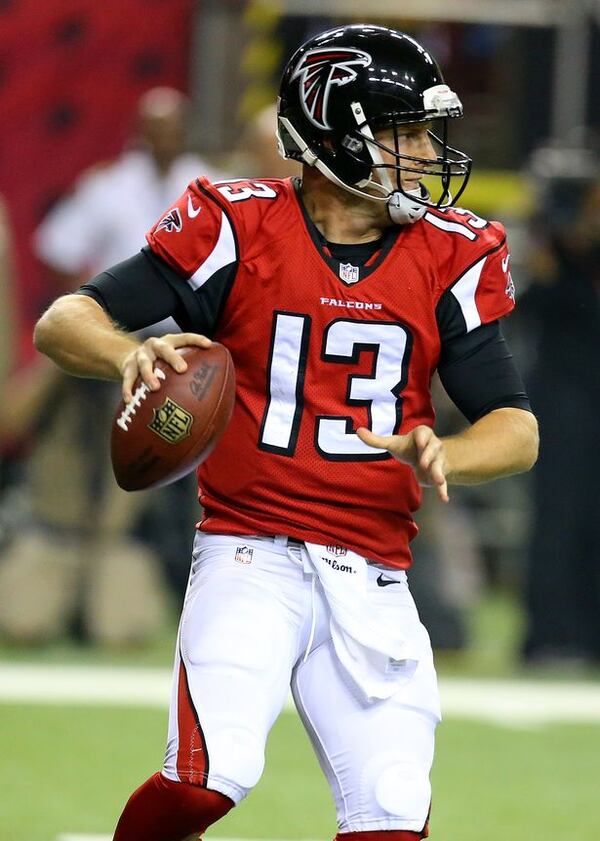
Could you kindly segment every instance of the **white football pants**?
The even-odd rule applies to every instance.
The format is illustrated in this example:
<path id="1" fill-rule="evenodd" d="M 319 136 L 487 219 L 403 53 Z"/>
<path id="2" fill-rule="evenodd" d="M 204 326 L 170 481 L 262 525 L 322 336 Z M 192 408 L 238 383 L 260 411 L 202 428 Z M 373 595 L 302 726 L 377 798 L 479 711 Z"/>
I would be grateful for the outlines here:
<path id="1" fill-rule="evenodd" d="M 329 609 L 318 577 L 306 569 L 305 547 L 284 537 L 267 538 L 196 534 L 191 571 L 179 629 L 170 712 L 168 744 L 163 772 L 169 779 L 195 783 L 223 793 L 237 803 L 252 789 L 263 773 L 266 737 L 285 703 L 291 686 L 296 705 L 334 795 L 340 832 L 400 829 L 420 832 L 426 823 L 430 804 L 429 774 L 433 756 L 434 732 L 440 717 L 437 683 L 428 635 L 421 624 L 403 572 L 368 567 L 368 592 L 380 610 L 392 613 L 419 651 L 418 665 L 413 676 L 388 699 L 367 702 L 338 661 L 331 641 Z"/>

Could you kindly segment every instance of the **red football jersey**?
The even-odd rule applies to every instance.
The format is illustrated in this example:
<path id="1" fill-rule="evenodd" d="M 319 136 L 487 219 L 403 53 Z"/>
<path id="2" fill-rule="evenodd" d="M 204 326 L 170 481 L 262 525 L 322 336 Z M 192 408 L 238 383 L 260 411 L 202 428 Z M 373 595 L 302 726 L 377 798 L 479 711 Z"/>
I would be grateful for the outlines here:
<path id="1" fill-rule="evenodd" d="M 434 425 L 430 386 L 443 340 L 435 311 L 443 295 L 451 295 L 455 307 L 454 332 L 466 332 L 509 313 L 514 303 L 504 228 L 460 209 L 429 211 L 419 223 L 387 230 L 380 252 L 364 266 L 339 263 L 328 254 L 306 213 L 292 179 L 211 183 L 200 178 L 148 233 L 148 245 L 183 278 L 194 328 L 227 345 L 235 364 L 238 391 L 233 418 L 217 448 L 199 470 L 200 500 L 204 508 L 203 531 L 234 534 L 283 534 L 308 541 L 346 546 L 374 560 L 404 569 L 410 565 L 409 541 L 417 531 L 412 516 L 420 501 L 420 489 L 410 468 L 361 443 L 354 431 L 362 425 L 381 435 L 407 432 L 419 424 Z"/>

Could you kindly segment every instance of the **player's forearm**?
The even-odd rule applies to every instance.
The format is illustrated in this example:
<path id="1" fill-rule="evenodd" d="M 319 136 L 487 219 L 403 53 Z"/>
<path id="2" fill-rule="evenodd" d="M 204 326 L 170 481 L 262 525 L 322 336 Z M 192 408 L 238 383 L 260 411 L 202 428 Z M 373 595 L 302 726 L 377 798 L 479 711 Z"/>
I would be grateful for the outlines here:
<path id="1" fill-rule="evenodd" d="M 67 295 L 56 300 L 37 323 L 34 334 L 34 342 L 37 349 L 46 355 L 67 372 L 77 376 L 119 380 L 121 376 L 121 364 L 125 356 L 138 345 L 136 340 L 116 327 L 99 304 L 91 298 L 80 295 Z"/>
<path id="2" fill-rule="evenodd" d="M 455 484 L 474 484 L 496 478 L 529 470 L 537 459 L 539 441 L 537 423 L 533 414 L 524 410 L 513 408 L 502 408 L 489 413 L 467 429 L 456 435 L 443 438 L 447 469 L 446 474 L 447 482 Z"/>

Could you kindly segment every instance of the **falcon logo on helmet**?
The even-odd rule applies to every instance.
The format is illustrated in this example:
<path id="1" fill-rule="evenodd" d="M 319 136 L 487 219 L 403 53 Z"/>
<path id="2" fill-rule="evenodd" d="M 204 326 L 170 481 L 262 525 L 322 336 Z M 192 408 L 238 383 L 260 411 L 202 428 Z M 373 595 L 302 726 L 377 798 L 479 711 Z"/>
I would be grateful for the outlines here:
<path id="1" fill-rule="evenodd" d="M 291 80 L 300 77 L 300 100 L 304 111 L 309 120 L 317 127 L 324 130 L 332 130 L 327 118 L 327 109 L 330 90 L 333 85 L 341 86 L 353 81 L 357 77 L 356 66 L 367 67 L 372 63 L 371 55 L 359 50 L 350 48 L 316 48 L 305 53 L 295 69 Z"/>

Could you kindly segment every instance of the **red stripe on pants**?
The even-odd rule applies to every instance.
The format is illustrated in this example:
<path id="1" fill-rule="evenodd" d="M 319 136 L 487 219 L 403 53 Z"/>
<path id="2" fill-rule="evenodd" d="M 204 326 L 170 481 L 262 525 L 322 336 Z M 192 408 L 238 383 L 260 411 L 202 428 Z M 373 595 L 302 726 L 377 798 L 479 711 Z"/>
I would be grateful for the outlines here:
<path id="1" fill-rule="evenodd" d="M 190 693 L 186 670 L 182 660 L 179 669 L 178 692 L 178 740 L 179 744 L 177 756 L 176 770 L 180 780 L 195 785 L 206 786 L 208 777 L 209 761 L 203 732 Z"/>

